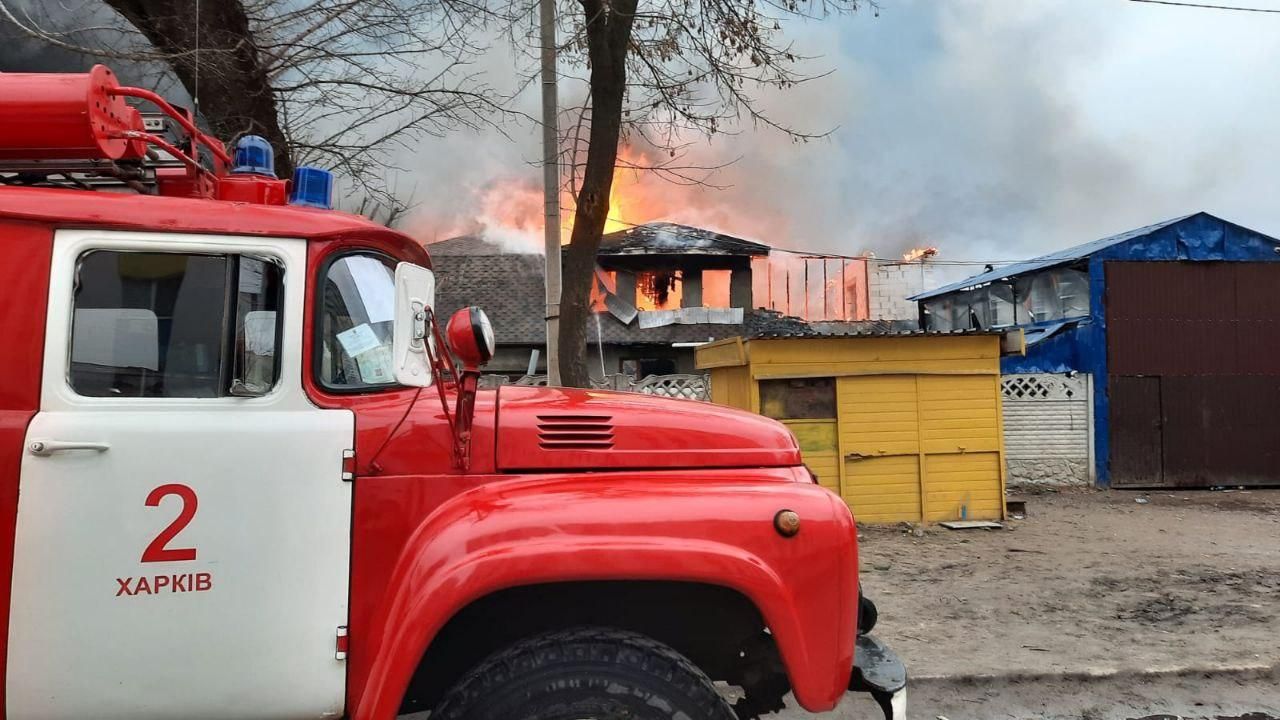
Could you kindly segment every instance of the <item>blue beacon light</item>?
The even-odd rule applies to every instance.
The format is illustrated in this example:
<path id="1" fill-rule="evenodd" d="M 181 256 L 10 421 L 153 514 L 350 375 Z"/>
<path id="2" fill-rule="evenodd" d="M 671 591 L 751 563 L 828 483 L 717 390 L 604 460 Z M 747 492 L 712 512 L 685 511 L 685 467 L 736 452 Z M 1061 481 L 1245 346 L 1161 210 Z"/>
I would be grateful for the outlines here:
<path id="1" fill-rule="evenodd" d="M 234 154 L 234 166 L 230 172 L 237 174 L 250 174 L 261 175 L 275 178 L 273 149 L 270 144 L 265 138 L 255 135 L 246 135 L 239 139 L 236 144 Z"/>
<path id="2" fill-rule="evenodd" d="M 334 176 L 330 171 L 319 168 L 307 166 L 298 166 L 294 172 L 291 195 L 289 200 L 290 204 L 325 209 L 332 209 L 332 195 Z"/>

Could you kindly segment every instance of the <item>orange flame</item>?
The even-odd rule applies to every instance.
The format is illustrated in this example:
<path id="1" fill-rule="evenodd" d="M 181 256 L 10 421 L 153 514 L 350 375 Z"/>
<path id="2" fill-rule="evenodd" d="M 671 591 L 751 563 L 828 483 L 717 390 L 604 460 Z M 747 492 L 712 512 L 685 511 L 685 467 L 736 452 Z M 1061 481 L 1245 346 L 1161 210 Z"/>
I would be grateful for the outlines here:
<path id="1" fill-rule="evenodd" d="M 464 220 L 459 218 L 447 223 L 447 228 L 436 228 L 432 234 L 441 238 L 467 234 L 483 234 L 498 241 L 512 251 L 541 252 L 545 212 L 542 184 L 533 178 L 508 176 L 489 182 L 477 189 L 473 215 Z M 626 229 L 664 217 L 664 208 L 686 205 L 671 200 L 671 188 L 658 181 L 642 183 L 643 170 L 633 169 L 650 164 L 640 152 L 624 146 L 620 150 L 610 195 L 610 206 L 604 229 L 605 234 Z M 571 240 L 575 214 L 575 198 L 566 192 L 562 197 L 561 220 L 561 243 L 566 244 Z"/>
<path id="2" fill-rule="evenodd" d="M 610 193 L 609 209 L 604 229 L 605 234 L 627 229 L 657 218 L 656 208 L 647 205 L 640 183 L 641 171 L 633 168 L 646 166 L 647 162 L 641 153 L 627 146 L 620 146 Z M 562 243 L 568 243 L 571 237 L 575 218 L 575 204 L 573 196 L 565 202 L 562 214 Z"/>
<path id="3" fill-rule="evenodd" d="M 903 260 L 909 262 L 920 260 L 925 260 L 933 257 L 937 255 L 938 251 L 937 247 L 916 247 L 909 250 L 903 254 Z"/>

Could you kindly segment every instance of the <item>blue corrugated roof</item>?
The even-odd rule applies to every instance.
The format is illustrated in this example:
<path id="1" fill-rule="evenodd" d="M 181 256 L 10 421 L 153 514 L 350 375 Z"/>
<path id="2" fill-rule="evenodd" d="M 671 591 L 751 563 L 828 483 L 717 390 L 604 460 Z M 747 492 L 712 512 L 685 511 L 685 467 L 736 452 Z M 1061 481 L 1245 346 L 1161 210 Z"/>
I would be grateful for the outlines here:
<path id="1" fill-rule="evenodd" d="M 1193 213 L 1079 245 L 1022 262 L 1011 264 L 972 276 L 966 279 L 912 296 L 908 300 L 914 301 L 937 296 L 1042 269 L 1075 261 L 1108 247 L 1144 236 L 1199 214 Z"/>

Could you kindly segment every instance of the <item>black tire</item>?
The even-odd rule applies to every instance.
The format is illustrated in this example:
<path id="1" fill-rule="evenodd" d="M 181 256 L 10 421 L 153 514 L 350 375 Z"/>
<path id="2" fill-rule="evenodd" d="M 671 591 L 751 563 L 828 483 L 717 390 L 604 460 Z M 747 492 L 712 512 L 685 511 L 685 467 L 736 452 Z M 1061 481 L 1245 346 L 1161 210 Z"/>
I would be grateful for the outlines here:
<path id="1" fill-rule="evenodd" d="M 859 582 L 858 613 L 858 635 L 869 634 L 874 628 L 878 619 L 878 609 L 874 602 L 863 593 L 861 584 Z"/>
<path id="2" fill-rule="evenodd" d="M 640 634 L 604 628 L 580 628 L 527 638 L 493 655 L 466 674 L 446 694 L 429 717 L 434 720 L 735 720 L 732 708 L 716 690 L 711 680 L 685 657 L 669 647 Z"/>

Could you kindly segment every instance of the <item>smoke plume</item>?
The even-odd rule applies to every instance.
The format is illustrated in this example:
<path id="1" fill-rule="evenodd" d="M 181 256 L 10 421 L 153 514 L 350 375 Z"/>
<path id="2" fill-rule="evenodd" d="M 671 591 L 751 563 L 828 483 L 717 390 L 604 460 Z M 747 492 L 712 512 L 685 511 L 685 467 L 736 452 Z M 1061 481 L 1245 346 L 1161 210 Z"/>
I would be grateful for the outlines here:
<path id="1" fill-rule="evenodd" d="M 820 22 L 793 23 L 786 29 L 816 71 L 831 74 L 765 100 L 775 119 L 808 130 L 832 130 L 825 139 L 797 145 L 771 130 L 747 127 L 693 146 L 688 162 L 710 166 L 732 162 L 711 179 L 727 189 L 675 187 L 650 177 L 637 180 L 630 191 L 627 222 L 663 219 L 694 224 L 791 249 L 895 257 L 911 246 L 937 246 L 940 261 L 971 260 L 975 266 L 952 268 L 952 274 L 981 270 L 980 263 L 1024 258 L 1182 214 L 1206 209 L 1265 232 L 1280 233 L 1280 213 L 1272 199 L 1270 171 L 1280 160 L 1280 145 L 1268 127 L 1280 103 L 1280 86 L 1266 79 L 1280 54 L 1273 28 L 1238 14 L 1093 0 L 1024 3 L 975 0 L 882 0 L 878 18 L 869 13 Z M 505 140 L 494 134 L 444 138 L 429 145 L 417 170 L 421 187 L 437 188 L 411 227 L 425 241 L 483 227 L 537 247 L 540 223 L 525 237 L 517 227 L 494 228 L 492 192 L 510 179 L 536 197 L 539 178 L 536 128 Z"/>

